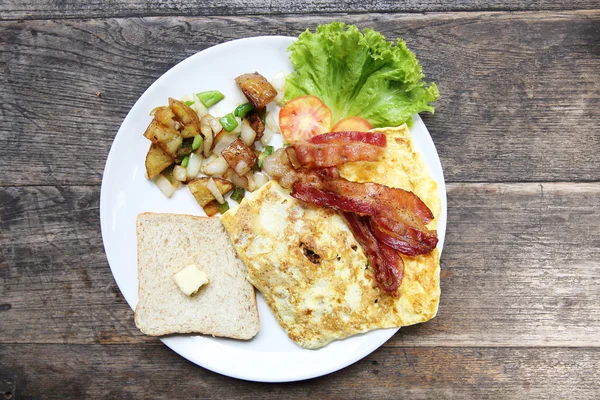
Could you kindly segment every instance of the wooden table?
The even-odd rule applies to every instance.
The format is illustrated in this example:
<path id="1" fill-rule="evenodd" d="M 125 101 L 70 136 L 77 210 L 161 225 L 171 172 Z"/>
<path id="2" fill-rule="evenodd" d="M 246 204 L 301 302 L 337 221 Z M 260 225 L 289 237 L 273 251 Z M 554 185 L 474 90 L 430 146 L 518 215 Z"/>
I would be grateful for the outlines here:
<path id="1" fill-rule="evenodd" d="M 0 3 L 0 224 L 0 399 L 68 398 L 117 399 L 160 398 L 368 398 L 511 398 L 600 399 L 600 3 L 596 0 L 551 1 L 435 0 L 416 1 L 248 0 L 226 5 L 217 1 L 113 1 L 6 0 Z M 389 38 L 403 37 L 417 54 L 428 76 L 438 84 L 441 94 L 435 115 L 423 115 L 443 163 L 448 190 L 448 232 L 442 260 L 442 296 L 438 318 L 425 324 L 403 329 L 376 352 L 346 369 L 321 378 L 290 384 L 260 384 L 227 378 L 194 365 L 136 329 L 132 312 L 116 286 L 105 257 L 99 226 L 99 192 L 105 160 L 118 127 L 135 101 L 154 80 L 181 60 L 205 48 L 232 39 L 258 35 L 293 35 L 333 19 L 376 28 Z"/>

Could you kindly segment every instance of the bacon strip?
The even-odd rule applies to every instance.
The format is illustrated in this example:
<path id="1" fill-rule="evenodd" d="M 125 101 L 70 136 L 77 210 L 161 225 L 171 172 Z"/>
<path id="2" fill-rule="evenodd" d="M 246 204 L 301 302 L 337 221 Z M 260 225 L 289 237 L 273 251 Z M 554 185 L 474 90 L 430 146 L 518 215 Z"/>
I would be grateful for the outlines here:
<path id="1" fill-rule="evenodd" d="M 425 226 L 424 221 L 429 221 L 428 216 L 432 215 L 430 210 L 417 196 L 410 192 L 373 183 L 359 183 L 340 179 L 301 181 L 294 183 L 291 195 L 300 200 L 322 206 L 330 207 L 343 212 L 373 217 L 372 230 L 376 239 L 382 243 L 404 254 L 413 256 L 427 253 L 433 250 L 437 244 L 437 232 L 428 230 Z M 401 199 L 395 203 L 390 200 Z"/>
<path id="2" fill-rule="evenodd" d="M 296 141 L 293 145 L 298 161 L 304 167 L 310 169 L 336 166 L 347 162 L 360 161 L 375 161 L 379 159 L 383 156 L 386 143 L 386 136 L 380 133 L 358 132 L 332 132 L 314 136 L 307 140 Z"/>
<path id="3" fill-rule="evenodd" d="M 315 144 L 325 144 L 345 142 L 360 142 L 385 148 L 387 141 L 385 134 L 377 132 L 368 132 L 346 131 L 338 131 L 336 132 L 330 132 L 314 136 L 309 139 L 309 142 Z"/>
<path id="4" fill-rule="evenodd" d="M 404 264 L 402 259 L 396 251 L 384 244 L 378 242 L 372 231 L 371 221 L 369 217 L 361 217 L 352 213 L 342 213 L 357 240 L 365 252 L 374 270 L 376 280 L 382 289 L 389 293 L 395 293 L 402 281 L 404 269 Z"/>
<path id="5" fill-rule="evenodd" d="M 430 253 L 437 246 L 438 240 L 436 231 L 431 231 L 423 227 L 419 229 L 412 226 L 408 225 L 382 217 L 374 217 L 372 226 L 374 235 L 377 240 L 403 254 L 413 256 Z"/>
<path id="6" fill-rule="evenodd" d="M 397 188 L 393 188 L 383 185 L 371 182 L 366 182 L 362 183 L 349 181 L 345 179 L 324 181 L 322 187 L 324 190 L 339 194 L 344 196 L 367 200 L 378 205 L 382 210 L 386 208 L 389 210 L 405 210 L 410 212 L 417 216 L 424 225 L 433 220 L 433 214 L 426 204 L 417 196 L 412 192 Z"/>
<path id="7" fill-rule="evenodd" d="M 291 196 L 303 201 L 322 206 L 330 207 L 345 212 L 350 212 L 362 215 L 378 215 L 380 212 L 380 207 L 368 199 L 358 199 L 342 195 L 324 190 L 318 187 L 318 184 L 305 182 L 297 182 L 293 185 L 293 189 Z"/>
<path id="8" fill-rule="evenodd" d="M 382 213 L 392 220 L 400 218 L 412 224 L 420 225 L 429 223 L 433 218 L 432 212 L 422 200 L 413 193 L 402 189 L 389 187 L 380 184 L 369 182 L 353 182 L 339 177 L 339 179 L 327 179 L 319 182 L 313 181 L 296 182 L 292 196 L 308 202 L 312 202 L 316 204 L 340 209 L 342 211 L 353 212 L 363 215 L 378 215 Z M 307 193 L 319 196 L 312 201 Z M 347 208 L 341 208 L 340 202 Z M 416 221 L 413 215 L 418 217 Z"/>

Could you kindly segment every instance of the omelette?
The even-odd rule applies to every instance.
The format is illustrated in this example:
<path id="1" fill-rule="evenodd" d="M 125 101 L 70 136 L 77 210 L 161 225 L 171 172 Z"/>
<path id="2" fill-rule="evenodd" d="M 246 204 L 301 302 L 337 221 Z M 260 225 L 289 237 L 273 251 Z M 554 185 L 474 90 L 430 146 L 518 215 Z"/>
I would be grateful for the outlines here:
<path id="1" fill-rule="evenodd" d="M 342 217 L 334 210 L 309 204 L 296 199 L 274 181 L 270 181 L 258 190 L 246 197 L 237 208 L 233 208 L 222 216 L 222 221 L 231 238 L 238 255 L 248 269 L 248 280 L 259 290 L 279 323 L 293 341 L 304 348 L 315 349 L 324 346 L 332 341 L 375 329 L 406 326 L 427 321 L 436 315 L 440 296 L 439 279 L 439 252 L 437 248 L 427 254 L 413 257 L 401 255 L 404 262 L 404 274 L 398 296 L 394 297 L 380 289 L 365 254 Z M 342 177 L 357 182 L 374 182 L 411 191 L 420 197 L 432 211 L 435 218 L 426 227 L 433 229 L 442 209 L 436 182 L 430 174 L 413 142 L 407 125 L 394 128 L 378 129 L 388 137 L 384 156 L 376 162 L 352 162 L 339 167 Z"/>

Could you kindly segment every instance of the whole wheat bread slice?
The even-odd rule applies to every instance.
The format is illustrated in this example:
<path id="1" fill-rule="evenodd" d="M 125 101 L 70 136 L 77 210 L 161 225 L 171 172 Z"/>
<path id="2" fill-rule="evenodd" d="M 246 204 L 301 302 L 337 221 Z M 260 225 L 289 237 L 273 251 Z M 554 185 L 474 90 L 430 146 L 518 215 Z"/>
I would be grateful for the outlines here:
<path id="1" fill-rule="evenodd" d="M 198 217 L 189 215 L 171 214 L 141 213 L 137 218 L 138 292 L 139 299 L 135 312 L 135 323 L 143 333 L 154 336 L 178 333 L 197 333 L 239 339 L 251 339 L 259 330 L 259 319 L 254 289 L 246 279 L 247 272 L 245 266 L 237 257 L 229 237 L 218 218 Z M 171 277 L 189 264 L 195 264 L 209 276 L 210 282 L 191 297 L 183 294 Z"/>

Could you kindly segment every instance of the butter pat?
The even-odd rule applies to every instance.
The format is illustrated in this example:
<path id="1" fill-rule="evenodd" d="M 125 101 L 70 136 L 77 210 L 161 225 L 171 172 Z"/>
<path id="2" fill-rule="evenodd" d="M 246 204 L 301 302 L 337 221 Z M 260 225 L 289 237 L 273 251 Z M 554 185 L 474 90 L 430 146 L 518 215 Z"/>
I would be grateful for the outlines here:
<path id="1" fill-rule="evenodd" d="M 190 296 L 197 292 L 201 286 L 209 283 L 208 275 L 203 271 L 199 270 L 195 264 L 190 264 L 174 275 L 173 278 L 175 282 L 179 287 L 180 289 L 185 295 Z"/>

